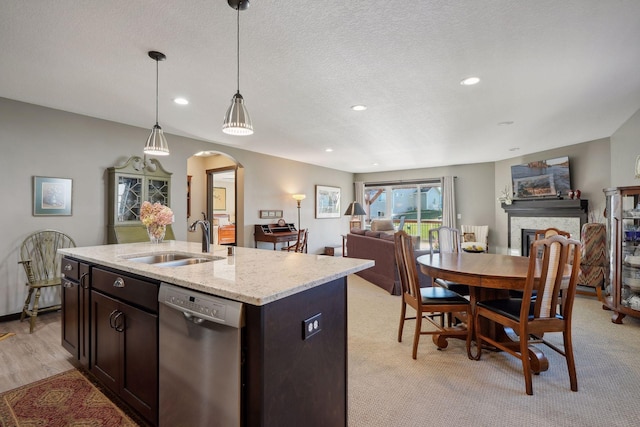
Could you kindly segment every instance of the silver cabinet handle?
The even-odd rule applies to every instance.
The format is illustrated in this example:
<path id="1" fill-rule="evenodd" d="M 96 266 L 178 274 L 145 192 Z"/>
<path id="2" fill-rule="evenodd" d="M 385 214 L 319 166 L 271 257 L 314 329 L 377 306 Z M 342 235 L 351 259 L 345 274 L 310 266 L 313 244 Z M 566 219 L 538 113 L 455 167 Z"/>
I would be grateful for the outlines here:
<path id="1" fill-rule="evenodd" d="M 118 332 L 123 332 L 124 330 L 124 319 L 120 322 L 118 322 L 118 318 L 119 320 L 124 314 L 123 312 L 119 311 L 117 311 L 117 312 L 113 318 L 113 325 L 114 329 Z"/>
<path id="2" fill-rule="evenodd" d="M 73 283 L 65 280 L 64 282 L 63 280 L 63 287 L 66 288 L 71 288 L 73 287 Z"/>
<path id="3" fill-rule="evenodd" d="M 119 277 L 114 281 L 113 286 L 117 288 L 123 288 L 125 287 L 125 283 L 123 278 Z"/>
<path id="4" fill-rule="evenodd" d="M 73 269 L 72 265 L 68 264 L 67 263 L 64 267 L 64 270 L 67 271 L 71 271 Z"/>
<path id="5" fill-rule="evenodd" d="M 89 284 L 88 283 L 87 284 L 85 279 L 88 277 L 88 273 L 83 273 L 80 278 L 80 285 L 83 289 L 87 289 L 89 288 Z"/>
<path id="6" fill-rule="evenodd" d="M 119 312 L 117 311 L 119 310 L 115 309 L 110 313 L 109 318 L 109 325 L 111 328 L 115 328 L 115 326 L 113 322 L 113 317 Z"/>

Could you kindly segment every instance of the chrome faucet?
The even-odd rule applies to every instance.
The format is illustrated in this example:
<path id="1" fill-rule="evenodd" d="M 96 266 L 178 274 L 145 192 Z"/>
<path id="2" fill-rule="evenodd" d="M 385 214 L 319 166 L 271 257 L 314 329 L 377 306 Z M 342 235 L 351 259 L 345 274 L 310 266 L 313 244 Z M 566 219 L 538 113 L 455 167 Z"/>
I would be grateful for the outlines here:
<path id="1" fill-rule="evenodd" d="M 207 253 L 210 251 L 210 223 L 206 219 L 205 215 L 205 219 L 196 221 L 192 223 L 189 227 L 189 231 L 195 232 L 198 224 L 200 224 L 202 231 L 202 252 Z"/>

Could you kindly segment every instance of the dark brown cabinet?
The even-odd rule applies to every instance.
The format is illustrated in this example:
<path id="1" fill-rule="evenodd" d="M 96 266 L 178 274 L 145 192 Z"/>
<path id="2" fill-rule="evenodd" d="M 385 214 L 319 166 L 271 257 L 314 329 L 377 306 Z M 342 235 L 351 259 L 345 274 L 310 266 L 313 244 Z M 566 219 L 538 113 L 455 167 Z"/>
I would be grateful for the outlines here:
<path id="1" fill-rule="evenodd" d="M 111 389 L 140 414 L 153 424 L 157 424 L 158 386 L 158 329 L 157 302 L 158 284 L 125 275 L 121 273 L 94 268 L 92 274 L 91 316 L 92 332 L 92 356 L 91 371 L 103 384 Z"/>
<path id="2" fill-rule="evenodd" d="M 609 294 L 605 299 L 605 308 L 613 310 L 612 323 L 622 323 L 622 319 L 627 315 L 640 317 L 640 186 L 605 189 L 608 233 L 608 246 L 610 262 L 610 289 L 606 289 Z"/>
<path id="3" fill-rule="evenodd" d="M 63 258 L 61 267 L 63 274 L 61 295 L 62 303 L 62 346 L 80 361 L 81 365 L 88 368 L 90 360 L 89 354 L 90 348 L 90 329 L 89 324 L 90 318 L 89 314 L 90 306 L 90 265 L 68 258 Z"/>

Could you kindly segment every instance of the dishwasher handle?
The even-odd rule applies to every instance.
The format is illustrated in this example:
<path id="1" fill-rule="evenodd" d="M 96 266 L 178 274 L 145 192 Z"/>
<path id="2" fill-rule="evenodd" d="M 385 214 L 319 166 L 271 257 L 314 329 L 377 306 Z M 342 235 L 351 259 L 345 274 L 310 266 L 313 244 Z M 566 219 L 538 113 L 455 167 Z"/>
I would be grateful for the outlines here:
<path id="1" fill-rule="evenodd" d="M 205 319 L 195 316 L 187 312 L 183 312 L 184 317 L 189 321 L 196 325 L 199 325 L 205 322 Z"/>

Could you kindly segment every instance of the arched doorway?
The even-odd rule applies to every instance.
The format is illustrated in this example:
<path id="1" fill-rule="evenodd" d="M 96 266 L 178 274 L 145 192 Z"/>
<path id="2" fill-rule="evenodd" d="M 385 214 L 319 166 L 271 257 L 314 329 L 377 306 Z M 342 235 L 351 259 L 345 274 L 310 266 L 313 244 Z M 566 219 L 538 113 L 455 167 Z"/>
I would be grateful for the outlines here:
<path id="1" fill-rule="evenodd" d="M 235 159 L 222 152 L 207 151 L 197 153 L 187 160 L 188 204 L 188 225 L 205 216 L 211 223 L 211 234 L 210 238 L 212 244 L 238 245 L 243 246 L 244 207 L 243 198 L 243 168 Z M 201 240 L 201 233 L 187 233 L 187 240 L 197 242 Z"/>

